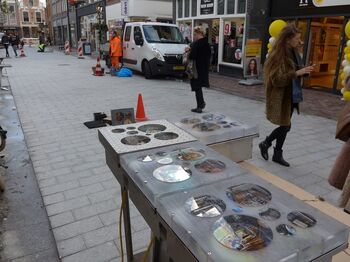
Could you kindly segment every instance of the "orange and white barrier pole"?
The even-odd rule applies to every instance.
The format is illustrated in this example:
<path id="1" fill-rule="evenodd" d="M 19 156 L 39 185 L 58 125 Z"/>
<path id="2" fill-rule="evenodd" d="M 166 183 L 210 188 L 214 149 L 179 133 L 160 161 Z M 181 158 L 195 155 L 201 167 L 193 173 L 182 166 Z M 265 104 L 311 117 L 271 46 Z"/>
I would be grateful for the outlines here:
<path id="1" fill-rule="evenodd" d="M 65 53 L 66 55 L 70 55 L 71 54 L 71 50 L 69 41 L 66 41 L 65 44 Z"/>
<path id="2" fill-rule="evenodd" d="M 81 40 L 79 40 L 78 45 L 78 59 L 84 59 L 83 52 L 83 44 Z"/>

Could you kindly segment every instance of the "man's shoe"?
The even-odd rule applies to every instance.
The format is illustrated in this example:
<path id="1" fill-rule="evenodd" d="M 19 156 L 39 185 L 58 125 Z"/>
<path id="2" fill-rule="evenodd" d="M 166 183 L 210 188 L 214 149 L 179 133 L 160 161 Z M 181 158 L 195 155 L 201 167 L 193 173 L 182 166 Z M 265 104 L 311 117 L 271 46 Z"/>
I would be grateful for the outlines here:
<path id="1" fill-rule="evenodd" d="M 204 109 L 206 107 L 206 103 L 204 101 L 202 109 Z"/>
<path id="2" fill-rule="evenodd" d="M 284 160 L 283 155 L 283 150 L 279 150 L 275 148 L 274 149 L 274 153 L 273 158 L 272 160 L 277 163 L 281 165 L 286 167 L 290 167 L 290 164 L 286 161 Z"/>
<path id="3" fill-rule="evenodd" d="M 268 152 L 269 147 L 270 148 L 272 144 L 269 142 L 267 140 L 268 136 L 264 141 L 259 144 L 260 151 L 261 153 L 261 155 L 267 162 L 269 158 Z"/>
<path id="4" fill-rule="evenodd" d="M 202 113 L 202 109 L 200 108 L 194 108 L 196 109 L 191 109 L 192 112 L 198 113 Z"/>

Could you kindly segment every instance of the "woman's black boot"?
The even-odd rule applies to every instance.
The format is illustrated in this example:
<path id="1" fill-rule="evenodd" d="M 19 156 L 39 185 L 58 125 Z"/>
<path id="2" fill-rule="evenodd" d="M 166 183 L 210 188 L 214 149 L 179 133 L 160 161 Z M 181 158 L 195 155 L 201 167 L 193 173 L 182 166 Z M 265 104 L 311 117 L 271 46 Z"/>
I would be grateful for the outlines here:
<path id="1" fill-rule="evenodd" d="M 267 161 L 269 159 L 268 150 L 271 147 L 272 143 L 270 142 L 268 142 L 268 136 L 264 141 L 259 144 L 260 152 L 261 152 L 261 156 Z"/>
<path id="2" fill-rule="evenodd" d="M 283 150 L 281 150 L 274 148 L 274 153 L 273 158 L 272 160 L 277 163 L 283 166 L 289 167 L 291 165 L 286 161 L 284 160 L 283 155 Z"/>

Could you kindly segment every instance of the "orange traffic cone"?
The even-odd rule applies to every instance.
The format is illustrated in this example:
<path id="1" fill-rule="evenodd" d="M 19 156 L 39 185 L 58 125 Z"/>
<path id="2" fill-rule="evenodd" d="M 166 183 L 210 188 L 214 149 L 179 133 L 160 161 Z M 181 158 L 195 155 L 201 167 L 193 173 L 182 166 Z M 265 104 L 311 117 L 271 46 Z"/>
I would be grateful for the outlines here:
<path id="1" fill-rule="evenodd" d="M 105 74 L 103 74 L 100 62 L 100 58 L 98 55 L 97 60 L 97 62 L 95 70 L 95 76 L 102 76 Z"/>
<path id="2" fill-rule="evenodd" d="M 147 121 L 149 119 L 146 116 L 143 103 L 142 95 L 140 93 L 138 96 L 137 110 L 136 113 L 136 121 L 139 122 L 143 121 Z"/>
<path id="3" fill-rule="evenodd" d="M 20 57 L 26 57 L 26 55 L 25 55 L 23 47 L 21 47 L 20 51 L 21 49 Z"/>

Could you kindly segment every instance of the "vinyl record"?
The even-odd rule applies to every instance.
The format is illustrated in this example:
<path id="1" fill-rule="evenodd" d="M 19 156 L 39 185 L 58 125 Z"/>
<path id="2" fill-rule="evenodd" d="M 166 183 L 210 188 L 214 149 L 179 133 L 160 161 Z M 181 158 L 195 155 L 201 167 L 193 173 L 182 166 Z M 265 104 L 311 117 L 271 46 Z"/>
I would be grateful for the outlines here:
<path id="1" fill-rule="evenodd" d="M 272 221 L 278 220 L 281 216 L 281 214 L 277 209 L 273 208 L 268 208 L 263 210 L 259 213 L 259 215 L 260 217 L 265 220 Z"/>
<path id="2" fill-rule="evenodd" d="M 128 131 L 127 134 L 130 135 L 134 135 L 138 134 L 138 131 Z"/>
<path id="3" fill-rule="evenodd" d="M 157 139 L 162 140 L 172 140 L 178 138 L 179 136 L 178 134 L 171 132 L 161 132 L 163 133 L 158 133 L 153 136 Z"/>
<path id="4" fill-rule="evenodd" d="M 246 184 L 242 184 L 235 186 L 229 187 L 226 191 L 227 196 L 235 202 L 243 206 L 254 207 L 262 206 L 267 204 L 271 201 L 272 197 L 270 192 L 264 188 L 254 184 L 248 184 L 250 183 Z"/>
<path id="5" fill-rule="evenodd" d="M 218 121 L 222 120 L 226 118 L 224 115 L 216 115 L 212 114 L 209 114 L 205 115 L 201 118 L 207 121 Z"/>
<path id="6" fill-rule="evenodd" d="M 219 216 L 223 214 L 226 209 L 226 204 L 222 200 L 212 196 L 207 195 L 203 195 L 203 196 L 196 197 L 192 197 L 186 201 L 185 206 L 185 210 L 191 214 L 198 217 L 209 218 Z"/>
<path id="7" fill-rule="evenodd" d="M 134 136 L 129 136 L 122 139 L 121 142 L 126 145 L 141 145 L 149 143 L 151 140 L 151 139 L 145 136 L 136 135 Z"/>
<path id="8" fill-rule="evenodd" d="M 145 156 L 140 156 L 138 159 L 138 161 L 146 163 L 148 162 L 152 162 L 154 161 L 154 157 L 151 155 L 143 155 Z"/>
<path id="9" fill-rule="evenodd" d="M 226 121 L 218 121 L 217 124 L 224 125 L 228 124 L 228 122 Z"/>
<path id="10" fill-rule="evenodd" d="M 198 123 L 200 124 L 196 124 L 191 128 L 194 129 L 195 131 L 204 132 L 211 132 L 217 130 L 221 128 L 222 127 L 218 125 L 213 123 Z"/>
<path id="11" fill-rule="evenodd" d="M 149 134 L 152 134 L 164 131 L 165 129 L 166 131 L 166 126 L 158 124 L 145 124 L 147 125 L 143 125 L 138 128 L 138 130 Z"/>
<path id="12" fill-rule="evenodd" d="M 172 158 L 168 156 L 169 157 L 163 157 L 158 159 L 157 162 L 158 163 L 164 165 L 168 165 L 173 163 L 173 159 Z"/>
<path id="13" fill-rule="evenodd" d="M 125 132 L 125 129 L 117 128 L 118 129 L 114 129 L 113 128 L 112 133 L 121 133 Z"/>
<path id="14" fill-rule="evenodd" d="M 281 224 L 276 227 L 276 230 L 279 234 L 287 236 L 292 236 L 296 234 L 296 230 L 293 226 L 285 224 Z"/>
<path id="15" fill-rule="evenodd" d="M 220 218 L 213 226 L 213 234 L 216 240 L 224 246 L 230 249 L 241 251 L 254 251 L 262 249 L 268 246 L 272 242 L 273 238 L 273 233 L 271 229 L 259 219 L 250 216 L 242 215 L 230 215 Z"/>
<path id="16" fill-rule="evenodd" d="M 168 155 L 168 153 L 163 151 L 158 151 L 160 152 L 156 152 L 155 155 L 158 157 L 163 157 Z"/>
<path id="17" fill-rule="evenodd" d="M 220 161 L 216 160 L 209 159 L 195 165 L 195 168 L 201 172 L 206 173 L 218 173 L 224 171 L 226 168 L 226 164 Z"/>
<path id="18" fill-rule="evenodd" d="M 131 126 L 126 128 L 128 130 L 135 130 L 137 128 L 132 126 Z"/>
<path id="19" fill-rule="evenodd" d="M 197 118 L 185 118 L 181 120 L 181 123 L 186 124 L 196 124 L 200 122 L 201 122 L 201 120 Z"/>
<path id="20" fill-rule="evenodd" d="M 205 158 L 206 155 L 204 150 L 198 150 L 191 148 L 186 148 L 188 149 L 178 150 L 174 153 L 177 154 L 177 159 L 181 160 L 182 161 L 197 161 L 201 159 Z"/>
<path id="21" fill-rule="evenodd" d="M 298 211 L 294 211 L 294 212 L 289 213 L 287 217 L 290 222 L 295 225 L 304 229 L 312 227 L 315 225 L 316 225 L 317 221 L 315 218 L 310 215 L 303 212 Z"/>
<path id="22" fill-rule="evenodd" d="M 172 183 L 181 182 L 187 180 L 191 177 L 191 171 L 179 165 L 167 165 L 158 168 L 153 172 L 153 176 L 158 180 L 163 182 Z"/>

